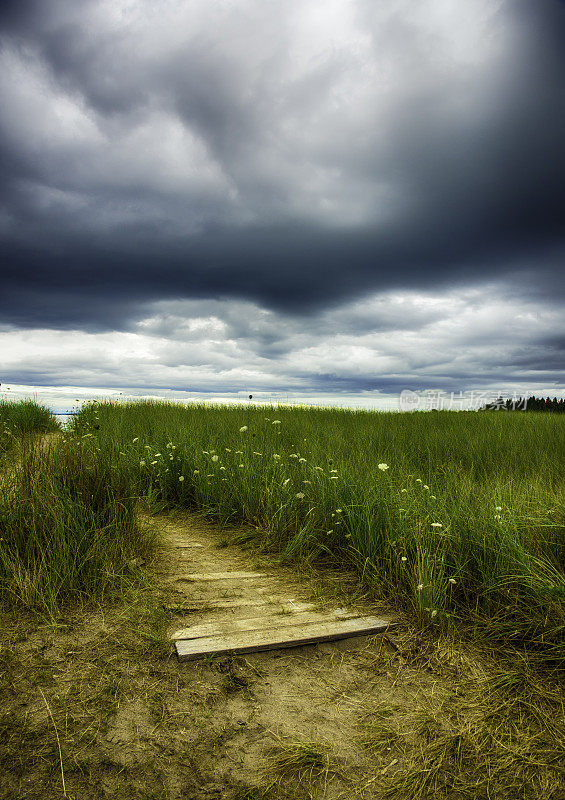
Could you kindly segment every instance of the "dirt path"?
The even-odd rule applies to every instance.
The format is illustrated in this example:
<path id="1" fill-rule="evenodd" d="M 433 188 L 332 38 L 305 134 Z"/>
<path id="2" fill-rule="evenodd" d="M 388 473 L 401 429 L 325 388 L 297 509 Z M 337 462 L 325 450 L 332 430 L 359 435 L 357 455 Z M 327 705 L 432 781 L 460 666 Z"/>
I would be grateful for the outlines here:
<path id="1" fill-rule="evenodd" d="M 378 780 L 399 763 L 386 748 L 380 755 L 362 745 L 375 710 L 412 705 L 416 695 L 440 702 L 442 694 L 437 679 L 418 670 L 405 670 L 401 684 L 394 669 L 381 669 L 397 657 L 393 636 L 357 637 L 334 642 L 210 661 L 178 664 L 178 672 L 192 689 L 190 698 L 178 696 L 173 713 L 195 713 L 194 687 L 199 687 L 197 707 L 205 707 L 208 773 L 212 785 L 198 797 L 230 797 L 227 786 L 248 786 L 250 793 L 241 797 L 260 797 L 251 791 L 272 785 L 269 796 L 324 797 L 373 797 L 380 788 Z M 295 570 L 269 566 L 239 547 L 225 546 L 217 527 L 208 525 L 200 519 L 188 515 L 158 519 L 163 538 L 155 575 L 171 588 L 172 602 L 182 608 L 204 604 L 199 612 L 175 613 L 168 630 L 171 635 L 179 628 L 198 623 L 230 621 L 274 613 L 286 614 L 292 608 L 320 608 L 321 596 L 313 596 L 312 586 L 298 578 Z M 195 582 L 182 577 L 192 573 L 257 572 L 262 572 L 262 578 Z M 202 744 L 202 724 L 187 729 L 188 740 L 197 752 Z M 377 608 L 361 603 L 354 609 L 363 614 L 382 612 Z M 227 608 L 216 608 L 218 604 L 236 604 Z"/>
<path id="2" fill-rule="evenodd" d="M 361 614 L 380 614 L 384 609 L 351 601 L 354 578 L 345 574 L 300 577 L 296 569 L 284 567 L 239 546 L 225 546 L 225 532 L 194 514 L 152 517 L 145 521 L 158 532 L 160 548 L 152 562 L 132 573 L 131 585 L 97 609 L 75 610 L 50 623 L 16 609 L 4 611 L 0 626 L 0 800 L 60 800 L 101 800 L 307 800 L 470 798 L 563 798 L 559 702 L 544 685 L 529 687 L 522 706 L 502 675 L 481 654 L 446 637 L 419 634 L 405 621 L 393 633 L 288 649 L 180 663 L 171 648 L 171 632 L 190 623 L 221 622 L 249 616 L 250 603 L 269 601 L 269 613 L 286 612 L 290 603 L 334 608 L 347 598 Z M 187 572 L 266 572 L 267 578 L 205 582 L 184 581 Z M 169 606 L 199 606 L 198 612 L 176 613 Z M 528 719 L 525 709 L 546 709 Z"/>

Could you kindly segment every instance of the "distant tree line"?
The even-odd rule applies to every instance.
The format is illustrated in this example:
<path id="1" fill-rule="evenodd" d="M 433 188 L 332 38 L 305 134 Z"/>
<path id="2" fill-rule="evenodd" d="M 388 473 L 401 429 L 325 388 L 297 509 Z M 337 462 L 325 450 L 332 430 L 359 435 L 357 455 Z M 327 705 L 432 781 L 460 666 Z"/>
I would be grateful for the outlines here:
<path id="1" fill-rule="evenodd" d="M 505 400 L 501 397 L 491 403 L 487 403 L 481 410 L 499 410 L 522 411 L 538 411 L 558 413 L 565 413 L 565 399 L 551 398 L 539 398 L 532 396 L 525 398 L 519 397 Z"/>

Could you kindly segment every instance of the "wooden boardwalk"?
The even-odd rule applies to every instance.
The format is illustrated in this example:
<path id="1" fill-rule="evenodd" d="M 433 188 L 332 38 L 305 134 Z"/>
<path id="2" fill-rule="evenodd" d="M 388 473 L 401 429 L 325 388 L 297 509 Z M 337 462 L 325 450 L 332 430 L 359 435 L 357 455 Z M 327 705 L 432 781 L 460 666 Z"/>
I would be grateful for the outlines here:
<path id="1" fill-rule="evenodd" d="M 287 569 L 254 570 L 251 557 L 237 547 L 219 548 L 204 530 L 193 529 L 184 522 L 181 526 L 170 520 L 165 523 L 166 541 L 163 554 L 167 556 L 168 568 L 163 574 L 173 589 L 176 601 L 166 607 L 176 615 L 170 632 L 179 660 L 186 661 L 213 656 L 242 654 L 311 645 L 364 635 L 380 634 L 396 624 L 391 618 L 350 609 L 316 610 L 305 589 Z"/>

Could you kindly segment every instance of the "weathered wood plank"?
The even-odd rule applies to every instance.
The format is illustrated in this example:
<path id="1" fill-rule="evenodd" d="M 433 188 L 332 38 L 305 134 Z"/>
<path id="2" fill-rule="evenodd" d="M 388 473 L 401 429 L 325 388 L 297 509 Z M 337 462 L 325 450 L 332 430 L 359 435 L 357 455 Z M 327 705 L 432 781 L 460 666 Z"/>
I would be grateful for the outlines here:
<path id="1" fill-rule="evenodd" d="M 185 640 L 177 640 L 175 646 L 179 660 L 186 661 L 212 655 L 240 654 L 293 647 L 337 640 L 360 635 L 369 635 L 381 632 L 395 624 L 389 620 L 373 617 L 364 617 L 335 621 L 322 624 L 316 623 L 288 628 L 254 631 L 243 633 L 239 632 L 223 636 L 216 636 Z"/>
<path id="2" fill-rule="evenodd" d="M 233 571 L 234 572 L 216 573 L 193 573 L 185 576 L 181 576 L 176 578 L 177 581 L 187 581 L 191 582 L 204 581 L 231 580 L 249 579 L 265 577 L 264 573 L 255 572 Z"/>
<path id="3" fill-rule="evenodd" d="M 184 604 L 168 604 L 164 606 L 165 609 L 176 613 L 192 613 L 201 611 L 243 607 L 280 607 L 293 611 L 306 611 L 314 608 L 314 604 L 280 599 L 271 597 L 266 597 L 259 599 L 238 598 L 214 601 L 205 601 L 207 600 L 194 601 Z"/>
<path id="4" fill-rule="evenodd" d="M 322 624 L 343 619 L 358 617 L 358 613 L 340 610 L 334 613 L 318 612 L 293 612 L 282 614 L 273 613 L 259 617 L 240 619 L 232 619 L 200 624 L 182 628 L 174 632 L 171 638 L 175 640 L 185 640 L 216 636 L 224 636 L 234 634 L 238 632 L 250 632 L 271 629 L 276 629 L 307 625 L 314 623 Z"/>

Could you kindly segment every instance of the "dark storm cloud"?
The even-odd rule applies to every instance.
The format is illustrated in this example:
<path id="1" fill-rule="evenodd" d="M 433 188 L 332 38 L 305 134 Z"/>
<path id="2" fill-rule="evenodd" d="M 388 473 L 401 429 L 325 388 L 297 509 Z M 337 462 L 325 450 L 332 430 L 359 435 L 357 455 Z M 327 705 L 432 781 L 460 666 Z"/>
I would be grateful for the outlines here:
<path id="1" fill-rule="evenodd" d="M 175 19 L 150 18 L 151 3 L 134 4 L 136 13 L 110 19 L 110 5 L 48 1 L 3 4 L 3 53 L 11 70 L 3 85 L 10 106 L 0 130 L 3 266 L 2 319 L 24 326 L 83 327 L 100 330 L 129 327 L 143 301 L 175 298 L 240 297 L 291 313 L 311 312 L 372 290 L 440 285 L 535 271 L 538 292 L 553 295 L 563 256 L 562 217 L 565 184 L 563 83 L 565 76 L 565 6 L 551 0 L 506 0 L 495 13 L 480 1 L 468 5 L 489 17 L 461 59 L 425 11 L 437 13 L 437 3 L 423 3 L 420 17 L 401 1 L 386 15 L 375 3 L 355 3 L 352 28 L 365 44 L 361 61 L 354 46 L 320 47 L 307 66 L 295 67 L 301 56 L 294 44 L 310 23 L 291 21 L 302 7 L 293 3 L 244 3 L 228 12 L 196 4 L 193 16 L 182 16 L 183 37 L 175 36 Z M 172 152 L 156 162 L 160 139 Z"/>

